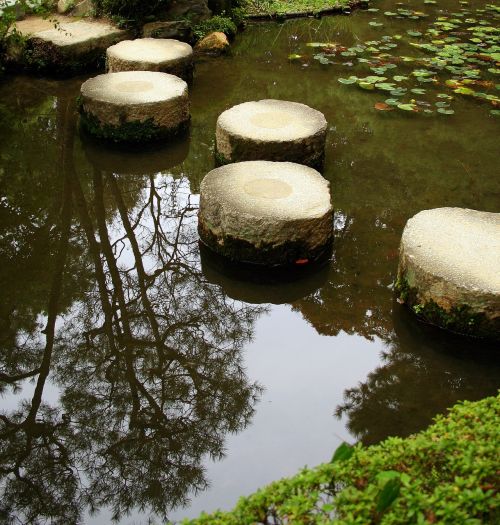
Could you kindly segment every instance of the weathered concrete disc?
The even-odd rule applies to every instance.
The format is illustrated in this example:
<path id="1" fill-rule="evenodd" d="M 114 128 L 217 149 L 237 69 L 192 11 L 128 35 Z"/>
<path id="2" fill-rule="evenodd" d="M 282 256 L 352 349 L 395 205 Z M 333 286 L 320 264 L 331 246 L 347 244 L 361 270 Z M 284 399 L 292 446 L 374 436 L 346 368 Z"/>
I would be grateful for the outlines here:
<path id="1" fill-rule="evenodd" d="M 192 76 L 193 62 L 193 50 L 189 44 L 173 39 L 142 38 L 134 40 L 125 40 L 107 49 L 107 67 L 109 72 L 132 71 L 158 71 L 176 75 L 186 80 L 190 80 Z"/>
<path id="2" fill-rule="evenodd" d="M 217 252 L 234 260 L 269 265 L 293 264 L 313 261 L 324 255 L 332 240 L 332 220 L 333 212 L 330 200 L 329 183 L 316 170 L 299 164 L 267 161 L 248 161 L 224 166 L 211 171 L 202 181 L 200 191 L 199 233 L 203 242 Z"/>
<path id="3" fill-rule="evenodd" d="M 286 101 L 270 99 L 243 103 L 224 111 L 217 120 L 216 133 L 217 154 L 221 163 L 249 160 L 258 160 L 291 161 L 319 168 L 323 162 L 327 124 L 326 119 L 322 113 L 303 104 Z"/>
<path id="4" fill-rule="evenodd" d="M 117 141 L 126 141 L 139 142 L 152 139 L 165 134 L 174 133 L 189 121 L 189 109 L 188 88 L 186 82 L 176 76 L 160 72 L 140 71 L 110 73 L 92 78 L 83 83 L 81 90 L 81 112 L 84 125 L 91 134 Z"/>
<path id="5" fill-rule="evenodd" d="M 412 306 L 414 311 L 430 322 L 455 331 L 475 335 L 488 335 L 496 331 L 500 336 L 500 214 L 457 208 L 439 208 L 420 212 L 408 221 L 401 240 L 398 279 L 398 290 L 403 299 Z"/>

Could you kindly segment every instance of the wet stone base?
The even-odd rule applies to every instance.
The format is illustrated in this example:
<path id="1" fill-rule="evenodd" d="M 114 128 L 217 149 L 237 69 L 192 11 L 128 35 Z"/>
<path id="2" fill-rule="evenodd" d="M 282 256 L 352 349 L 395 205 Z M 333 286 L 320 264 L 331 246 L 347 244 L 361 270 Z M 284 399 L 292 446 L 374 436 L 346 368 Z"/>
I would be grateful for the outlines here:
<path id="1" fill-rule="evenodd" d="M 103 69 L 105 65 L 105 52 L 100 49 L 92 49 L 86 52 L 75 55 L 63 52 L 60 47 L 41 39 L 31 38 L 25 42 L 19 43 L 15 52 L 11 49 L 10 56 L 7 56 L 6 65 L 13 70 L 25 70 L 33 73 L 44 74 L 59 77 L 64 77 L 71 76 L 86 71 L 91 71 Z"/>
<path id="2" fill-rule="evenodd" d="M 260 160 L 267 160 L 287 162 L 292 162 L 310 167 L 322 173 L 324 166 L 324 161 L 325 157 L 324 152 L 318 153 L 314 153 L 310 155 L 304 156 L 285 154 L 281 156 L 274 154 L 272 155 L 260 154 L 256 151 L 244 154 L 236 148 L 234 149 L 235 155 L 235 160 L 230 159 L 225 156 L 215 148 L 214 158 L 217 167 L 237 162 Z"/>
<path id="3" fill-rule="evenodd" d="M 170 140 L 182 136 L 189 130 L 190 118 L 174 127 L 163 127 L 155 124 L 153 118 L 142 121 L 127 121 L 123 118 L 123 124 L 116 126 L 101 123 L 94 115 L 87 113 L 80 107 L 80 118 L 79 123 L 80 127 L 83 131 L 96 138 L 101 139 L 115 143 L 132 144 L 148 143 L 152 142 Z"/>
<path id="4" fill-rule="evenodd" d="M 215 252 L 234 262 L 269 267 L 280 267 L 315 264 L 320 264 L 331 256 L 334 241 L 330 240 L 326 245 L 312 248 L 303 242 L 292 241 L 277 245 L 271 244 L 265 244 L 257 247 L 247 241 L 229 236 L 220 237 L 216 235 L 200 221 L 198 227 L 199 235 L 202 243 Z"/>
<path id="5" fill-rule="evenodd" d="M 418 290 L 409 286 L 408 282 L 404 276 L 399 276 L 395 285 L 395 289 L 399 302 L 406 304 L 417 317 L 422 321 L 452 332 L 470 337 L 494 340 L 500 340 L 500 317 L 491 319 L 481 312 L 474 312 L 472 308 L 468 305 L 462 304 L 453 306 L 450 310 L 446 310 L 432 300 L 424 302 L 419 299 Z"/>

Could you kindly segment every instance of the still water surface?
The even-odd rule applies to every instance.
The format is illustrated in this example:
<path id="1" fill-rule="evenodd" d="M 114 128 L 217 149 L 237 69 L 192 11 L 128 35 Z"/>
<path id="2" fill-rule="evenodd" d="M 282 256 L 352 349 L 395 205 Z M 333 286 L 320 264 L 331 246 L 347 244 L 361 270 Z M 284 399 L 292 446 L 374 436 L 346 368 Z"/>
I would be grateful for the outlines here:
<path id="1" fill-rule="evenodd" d="M 190 136 L 171 146 L 121 152 L 79 136 L 74 101 L 83 78 L 60 81 L 16 76 L 0 82 L 0 375 L 1 409 L 0 432 L 0 521 L 15 516 L 27 522 L 107 524 L 114 515 L 122 524 L 157 522 L 233 506 L 237 498 L 272 480 L 326 460 L 341 441 L 374 443 L 390 435 L 407 435 L 428 425 L 433 417 L 460 399 L 477 399 L 497 392 L 500 366 L 492 347 L 477 341 L 463 340 L 419 323 L 394 300 L 391 288 L 395 276 L 399 239 L 406 220 L 421 209 L 450 205 L 500 212 L 500 185 L 498 177 L 498 122 L 473 100 L 457 100 L 453 117 L 424 118 L 402 114 L 379 114 L 373 109 L 374 95 L 337 84 L 345 69 L 311 61 L 288 62 L 288 54 L 303 52 L 308 41 L 341 41 L 345 46 L 372 37 L 371 13 L 357 12 L 351 16 L 250 25 L 235 41 L 232 56 L 200 62 L 192 89 L 192 124 Z M 276 97 L 304 102 L 324 112 L 330 125 L 324 176 L 330 181 L 335 212 L 335 249 L 327 266 L 287 283 L 275 276 L 248 275 L 199 250 L 196 227 L 199 182 L 213 166 L 215 118 L 225 109 L 242 101 Z M 406 29 L 408 21 L 395 20 L 384 31 Z"/>

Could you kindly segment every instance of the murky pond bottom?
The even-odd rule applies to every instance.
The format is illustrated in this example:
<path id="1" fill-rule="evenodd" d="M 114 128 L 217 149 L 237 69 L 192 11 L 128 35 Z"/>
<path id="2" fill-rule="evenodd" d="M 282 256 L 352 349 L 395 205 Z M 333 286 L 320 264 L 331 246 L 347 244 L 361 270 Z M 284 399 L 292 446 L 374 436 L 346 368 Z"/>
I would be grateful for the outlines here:
<path id="1" fill-rule="evenodd" d="M 455 100 L 455 114 L 427 117 L 401 112 L 379 113 L 373 107 L 378 95 L 339 84 L 336 79 L 346 76 L 345 64 L 322 65 L 317 59 L 288 61 L 289 54 L 303 54 L 308 42 L 341 42 L 345 47 L 369 38 L 415 28 L 420 22 L 390 19 L 383 28 L 368 25 L 375 14 L 359 11 L 351 16 L 251 25 L 236 39 L 231 56 L 199 63 L 192 89 L 192 125 L 190 135 L 170 146 L 122 151 L 81 137 L 76 126 L 75 98 L 83 78 L 60 81 L 22 77 L 6 78 L 0 85 L 0 284 L 0 390 L 2 394 L 0 428 L 1 497 L 0 514 L 69 523 L 106 524 L 114 514 L 123 523 L 163 522 L 164 514 L 174 520 L 234 504 L 238 497 L 304 466 L 326 461 L 341 440 L 374 443 L 390 435 L 407 435 L 428 426 L 433 416 L 462 399 L 477 399 L 497 392 L 500 366 L 492 345 L 459 338 L 419 323 L 392 296 L 399 240 L 406 220 L 420 210 L 440 206 L 456 206 L 500 212 L 500 186 L 497 161 L 499 121 L 474 99 Z M 294 280 L 241 272 L 200 250 L 195 226 L 200 179 L 212 168 L 216 116 L 234 104 L 265 98 L 280 98 L 305 103 L 323 112 L 330 123 L 324 176 L 330 181 L 335 212 L 335 244 L 333 258 L 326 266 Z"/>

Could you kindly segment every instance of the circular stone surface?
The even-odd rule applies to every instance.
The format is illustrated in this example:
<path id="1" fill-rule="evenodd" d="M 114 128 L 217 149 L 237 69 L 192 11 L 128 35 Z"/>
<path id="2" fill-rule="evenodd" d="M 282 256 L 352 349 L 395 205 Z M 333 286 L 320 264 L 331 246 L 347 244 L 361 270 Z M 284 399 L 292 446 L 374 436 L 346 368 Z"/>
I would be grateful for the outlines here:
<path id="1" fill-rule="evenodd" d="M 403 233 L 400 250 L 399 277 L 405 279 L 409 288 L 414 290 L 416 295 L 411 302 L 424 305 L 431 300 L 447 312 L 455 307 L 465 306 L 473 313 L 484 314 L 487 319 L 500 321 L 500 214 L 491 213 L 459 208 L 438 208 L 420 212 L 408 221 Z"/>
<path id="2" fill-rule="evenodd" d="M 176 76 L 160 72 L 138 71 L 103 74 L 88 80 L 81 87 L 81 123 L 89 132 L 97 137 L 118 142 L 145 142 L 172 135 L 185 128 L 189 121 L 189 101 L 187 83 Z"/>
<path id="3" fill-rule="evenodd" d="M 187 93 L 187 84 L 181 79 L 173 75 L 159 72 L 141 71 L 132 71 L 130 72 L 121 72 L 99 75 L 88 80 L 82 84 L 81 91 L 82 96 L 93 100 L 117 105 L 130 104 L 147 104 L 169 100 L 182 97 Z"/>
<path id="4" fill-rule="evenodd" d="M 173 39 L 166 39 L 144 38 L 133 40 L 126 40 L 112 46 L 107 49 L 107 64 L 109 72 L 132 71 L 158 71 L 175 74 L 184 77 L 190 74 L 192 66 L 193 54 L 192 48 L 189 44 Z"/>
<path id="5" fill-rule="evenodd" d="M 264 161 L 249 161 L 223 166 L 212 171 L 202 180 L 200 192 L 200 236 L 205 243 L 216 251 L 233 259 L 264 264 L 285 264 L 294 262 L 298 259 L 316 259 L 332 239 L 332 206 L 330 200 L 329 183 L 314 169 L 296 163 Z"/>
<path id="6" fill-rule="evenodd" d="M 217 151 L 224 161 L 255 160 L 259 159 L 274 160 L 288 160 L 311 165 L 320 164 L 324 154 L 324 149 L 327 127 L 326 119 L 322 113 L 303 104 L 279 100 L 261 100 L 240 104 L 223 112 L 218 118 L 216 131 Z"/>

